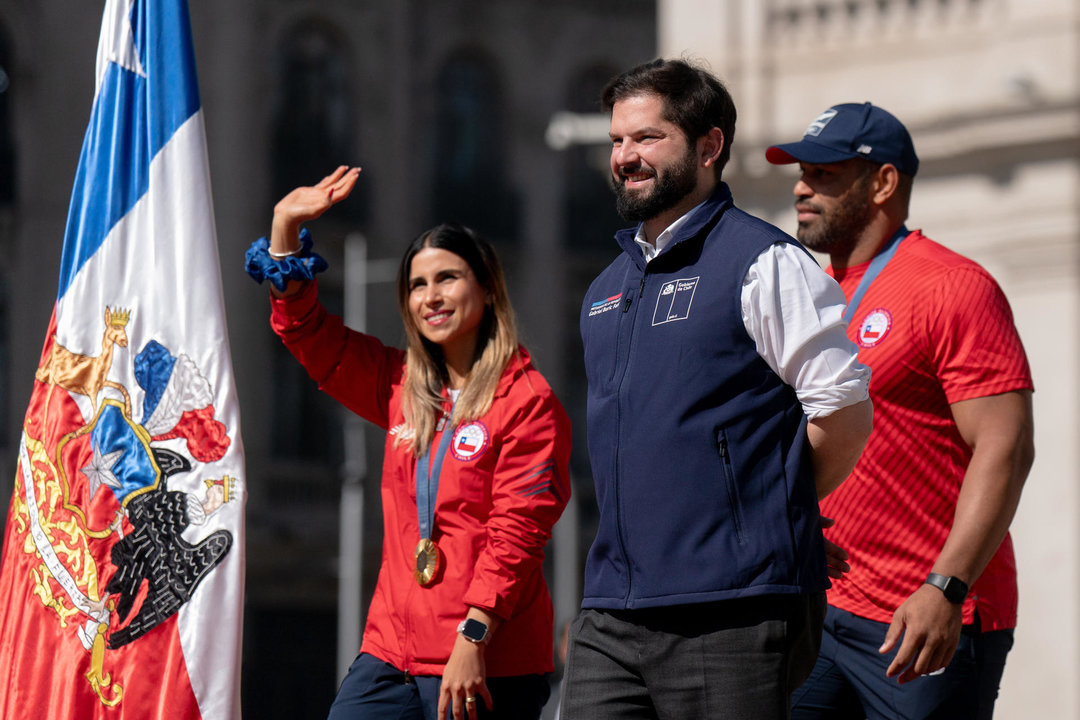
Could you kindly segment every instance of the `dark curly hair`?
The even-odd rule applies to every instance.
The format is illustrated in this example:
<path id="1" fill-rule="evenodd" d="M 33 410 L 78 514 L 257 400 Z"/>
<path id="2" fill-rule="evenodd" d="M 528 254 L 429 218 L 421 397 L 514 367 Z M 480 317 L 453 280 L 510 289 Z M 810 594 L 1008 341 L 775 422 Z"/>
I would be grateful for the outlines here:
<path id="1" fill-rule="evenodd" d="M 643 95 L 656 95 L 664 99 L 664 119 L 677 125 L 691 142 L 705 135 L 714 127 L 719 128 L 723 135 L 723 148 L 716 164 L 717 178 L 728 161 L 735 135 L 736 110 L 734 101 L 724 85 L 708 71 L 682 60 L 657 59 L 628 70 L 609 81 L 601 94 L 603 109 L 609 113 L 617 102 L 628 97 Z"/>

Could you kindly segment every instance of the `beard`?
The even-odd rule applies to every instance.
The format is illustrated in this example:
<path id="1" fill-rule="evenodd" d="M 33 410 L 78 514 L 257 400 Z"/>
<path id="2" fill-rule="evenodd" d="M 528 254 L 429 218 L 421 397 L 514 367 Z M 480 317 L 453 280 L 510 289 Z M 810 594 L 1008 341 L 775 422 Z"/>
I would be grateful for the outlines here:
<path id="1" fill-rule="evenodd" d="M 860 233 L 868 224 L 873 214 L 873 209 L 866 188 L 869 178 L 863 178 L 852 185 L 831 210 L 823 213 L 821 207 L 813 203 L 804 203 L 807 207 L 820 213 L 814 223 L 805 225 L 800 222 L 796 235 L 798 241 L 813 251 L 830 254 L 849 252 L 855 245 Z"/>
<path id="2" fill-rule="evenodd" d="M 624 178 L 612 176 L 611 182 L 616 198 L 616 211 L 627 222 L 644 222 L 674 207 L 696 188 L 697 159 L 692 146 L 677 163 L 667 168 L 656 168 L 654 178 L 654 186 L 651 192 L 633 192 L 627 190 Z"/>

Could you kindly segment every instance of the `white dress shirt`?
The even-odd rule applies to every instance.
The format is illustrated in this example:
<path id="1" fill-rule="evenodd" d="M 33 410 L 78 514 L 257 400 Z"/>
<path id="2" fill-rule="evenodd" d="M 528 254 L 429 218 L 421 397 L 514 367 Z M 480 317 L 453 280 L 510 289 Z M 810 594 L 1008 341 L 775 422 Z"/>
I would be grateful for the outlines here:
<path id="1" fill-rule="evenodd" d="M 857 346 L 846 335 L 847 322 L 841 318 L 847 302 L 838 284 L 822 270 L 809 254 L 789 243 L 778 242 L 763 251 L 749 268 L 743 281 L 741 303 L 744 325 L 759 355 L 784 382 L 794 388 L 805 413 L 812 420 L 868 398 L 870 370 L 857 359 Z M 675 233 L 699 209 L 699 205 L 675 221 L 658 236 L 654 245 L 646 242 L 643 225 L 638 227 L 635 243 L 642 249 L 646 262 L 651 261 L 670 243 Z"/>

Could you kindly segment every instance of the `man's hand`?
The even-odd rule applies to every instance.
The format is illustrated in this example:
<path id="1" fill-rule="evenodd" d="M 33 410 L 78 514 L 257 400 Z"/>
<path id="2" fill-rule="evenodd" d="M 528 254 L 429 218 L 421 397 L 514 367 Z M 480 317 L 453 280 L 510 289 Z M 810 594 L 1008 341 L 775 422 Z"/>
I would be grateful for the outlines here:
<path id="1" fill-rule="evenodd" d="M 949 602 L 938 588 L 923 583 L 895 612 L 884 642 L 878 652 L 883 654 L 891 651 L 903 636 L 899 650 L 886 672 L 887 677 L 895 677 L 902 684 L 947 667 L 957 648 L 962 627 L 962 606 Z"/>
<path id="2" fill-rule="evenodd" d="M 827 574 L 830 578 L 839 579 L 846 573 L 850 571 L 850 566 L 847 561 L 849 558 L 847 551 L 827 538 L 824 538 Z M 821 517 L 820 522 L 823 529 L 831 527 L 835 524 L 835 520 L 831 518 Z"/>

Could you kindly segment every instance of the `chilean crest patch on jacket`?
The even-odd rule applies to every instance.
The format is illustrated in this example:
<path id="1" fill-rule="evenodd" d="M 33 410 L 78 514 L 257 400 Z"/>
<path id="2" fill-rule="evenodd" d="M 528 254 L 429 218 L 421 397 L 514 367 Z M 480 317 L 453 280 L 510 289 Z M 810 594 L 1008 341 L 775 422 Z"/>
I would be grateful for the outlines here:
<path id="1" fill-rule="evenodd" d="M 488 446 L 489 442 L 489 433 L 483 422 L 476 420 L 457 428 L 451 443 L 451 450 L 454 457 L 463 462 L 475 460 L 481 456 Z"/>

